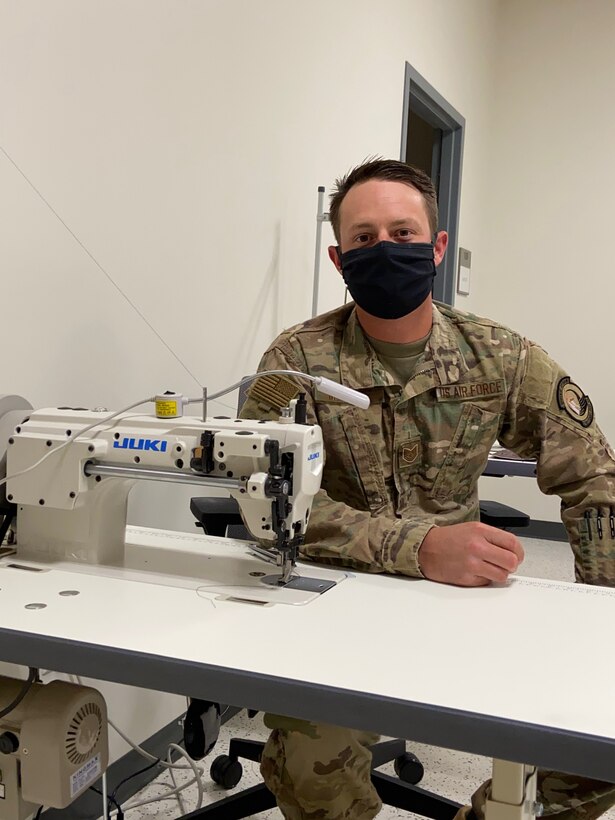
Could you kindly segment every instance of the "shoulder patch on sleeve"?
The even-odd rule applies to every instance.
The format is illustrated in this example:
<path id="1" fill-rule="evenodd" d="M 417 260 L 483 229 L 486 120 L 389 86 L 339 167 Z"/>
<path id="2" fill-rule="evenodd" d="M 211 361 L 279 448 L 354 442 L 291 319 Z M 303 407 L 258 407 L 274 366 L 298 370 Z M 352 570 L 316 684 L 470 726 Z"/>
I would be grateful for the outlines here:
<path id="1" fill-rule="evenodd" d="M 565 411 L 570 418 L 577 422 L 583 427 L 587 428 L 592 424 L 594 417 L 594 412 L 592 403 L 588 396 L 568 377 L 564 377 L 559 380 L 557 387 L 557 402 L 560 410 Z"/>
<path id="2" fill-rule="evenodd" d="M 250 398 L 263 403 L 271 407 L 279 409 L 288 405 L 291 400 L 300 392 L 300 388 L 288 377 L 275 375 L 266 375 L 255 380 L 247 391 Z"/>

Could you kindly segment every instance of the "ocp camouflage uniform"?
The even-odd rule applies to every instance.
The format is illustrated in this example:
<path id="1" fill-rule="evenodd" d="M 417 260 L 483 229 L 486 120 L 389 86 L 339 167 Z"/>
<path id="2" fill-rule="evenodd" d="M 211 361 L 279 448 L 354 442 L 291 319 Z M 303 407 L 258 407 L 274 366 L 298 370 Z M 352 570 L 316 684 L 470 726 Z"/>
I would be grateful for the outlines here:
<path id="1" fill-rule="evenodd" d="M 322 485 L 312 509 L 302 557 L 371 572 L 383 572 L 421 577 L 419 547 L 430 528 L 479 520 L 478 482 L 496 440 L 521 456 L 536 460 L 538 485 L 544 493 L 560 495 L 563 519 L 574 554 L 576 580 L 590 584 L 615 585 L 615 457 L 596 423 L 591 401 L 541 348 L 499 324 L 439 304 L 433 308 L 433 327 L 428 343 L 407 385 L 399 385 L 382 365 L 362 331 L 352 303 L 282 332 L 263 356 L 258 369 L 292 369 L 338 381 L 370 396 L 370 407 L 363 411 L 299 383 L 308 400 L 308 421 L 322 427 L 326 453 Z M 269 715 L 266 722 L 273 731 L 263 756 L 262 773 L 287 818 L 371 818 L 381 806 L 369 777 L 370 745 L 374 736 L 337 727 L 315 725 Z M 539 791 L 548 812 L 588 819 L 615 805 L 615 786 L 555 773 L 541 773 Z M 243 417 L 275 417 L 296 390 L 286 377 L 270 376 L 254 382 L 242 411 Z M 472 807 L 480 815 L 488 783 L 476 793 Z"/>

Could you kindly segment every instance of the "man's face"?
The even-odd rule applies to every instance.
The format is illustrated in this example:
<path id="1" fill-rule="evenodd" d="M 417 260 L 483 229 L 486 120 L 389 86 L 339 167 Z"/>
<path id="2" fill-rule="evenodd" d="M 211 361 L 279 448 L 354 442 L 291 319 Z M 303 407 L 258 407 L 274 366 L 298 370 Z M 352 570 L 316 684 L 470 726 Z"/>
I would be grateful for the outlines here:
<path id="1" fill-rule="evenodd" d="M 429 243 L 433 240 L 423 196 L 418 190 L 402 182 L 379 180 L 370 180 L 352 187 L 343 199 L 340 209 L 340 253 L 362 247 L 368 247 L 383 241 L 395 242 L 403 244 L 413 242 Z M 436 238 L 434 254 L 436 266 L 440 263 L 444 255 L 447 242 L 447 233 L 441 230 Z M 329 250 L 330 257 L 339 271 L 340 265 L 336 249 L 332 246 Z"/>

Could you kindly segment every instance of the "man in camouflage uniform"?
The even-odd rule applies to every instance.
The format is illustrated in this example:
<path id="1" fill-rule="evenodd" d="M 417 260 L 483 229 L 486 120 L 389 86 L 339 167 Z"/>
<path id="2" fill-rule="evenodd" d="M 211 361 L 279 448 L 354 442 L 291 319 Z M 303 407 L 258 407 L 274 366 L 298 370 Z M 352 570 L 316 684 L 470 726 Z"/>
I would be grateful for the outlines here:
<path id="1" fill-rule="evenodd" d="M 477 484 L 496 440 L 522 456 L 536 460 L 539 489 L 562 498 L 562 515 L 574 554 L 577 581 L 612 586 L 615 580 L 615 457 L 596 423 L 590 399 L 541 348 L 499 324 L 431 301 L 433 275 L 446 250 L 447 234 L 437 230 L 437 204 L 432 183 L 425 174 L 397 161 L 375 160 L 358 167 L 337 183 L 329 214 L 339 246 L 328 249 L 355 301 L 281 333 L 264 355 L 258 369 L 291 369 L 332 379 L 368 394 L 371 406 L 363 411 L 315 391 L 308 393 L 308 421 L 322 426 L 326 455 L 322 486 L 313 506 L 303 556 L 364 571 L 409 575 L 462 586 L 478 586 L 505 581 L 523 559 L 523 547 L 514 535 L 480 523 Z M 377 738 L 368 733 L 269 715 L 265 723 L 273 730 L 262 757 L 261 771 L 286 818 L 373 818 L 382 806 L 370 780 L 371 745 Z M 539 772 L 539 798 L 548 814 L 590 820 L 615 804 L 615 785 L 553 772 Z M 285 377 L 267 376 L 254 383 L 242 412 L 243 417 L 275 417 L 292 395 L 307 388 Z M 461 814 L 482 818 L 489 785 L 484 783 Z"/>

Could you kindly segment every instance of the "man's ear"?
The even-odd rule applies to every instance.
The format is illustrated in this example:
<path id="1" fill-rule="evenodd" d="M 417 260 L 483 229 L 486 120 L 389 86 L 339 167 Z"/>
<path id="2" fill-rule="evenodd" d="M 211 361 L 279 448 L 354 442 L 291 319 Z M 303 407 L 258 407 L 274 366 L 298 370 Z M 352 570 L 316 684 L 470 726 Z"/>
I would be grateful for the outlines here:
<path id="1" fill-rule="evenodd" d="M 435 265 L 438 266 L 441 262 L 444 256 L 448 243 L 448 235 L 446 231 L 440 231 L 437 235 L 434 244 L 434 257 Z"/>
<path id="2" fill-rule="evenodd" d="M 330 259 L 340 274 L 342 273 L 341 263 L 340 258 L 340 253 L 339 246 L 333 245 L 328 246 L 328 254 Z"/>

